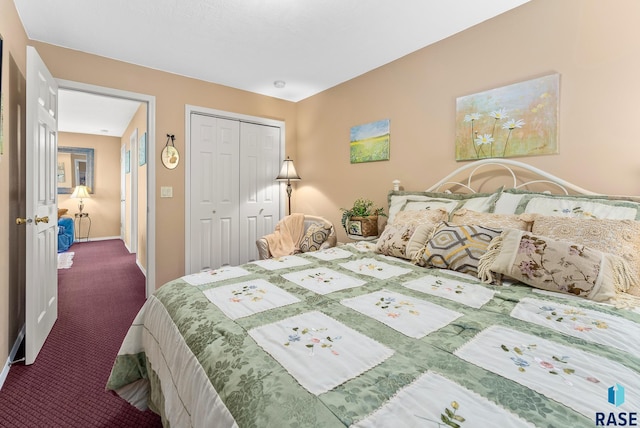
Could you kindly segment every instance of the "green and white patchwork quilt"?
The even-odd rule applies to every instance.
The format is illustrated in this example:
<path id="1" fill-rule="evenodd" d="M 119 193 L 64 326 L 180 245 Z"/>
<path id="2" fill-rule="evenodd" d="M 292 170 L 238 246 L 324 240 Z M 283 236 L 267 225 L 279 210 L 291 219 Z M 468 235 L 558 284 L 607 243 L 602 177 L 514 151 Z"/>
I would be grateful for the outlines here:
<path id="1" fill-rule="evenodd" d="M 439 269 L 428 269 L 359 249 L 353 244 L 190 275 L 165 284 L 148 299 L 127 334 L 106 387 L 140 408 L 149 407 L 161 415 L 165 426 L 182 427 L 462 427 L 592 427 L 640 412 L 640 313 L 574 297 L 536 290 L 521 284 L 497 286 L 483 284 L 473 277 Z"/>

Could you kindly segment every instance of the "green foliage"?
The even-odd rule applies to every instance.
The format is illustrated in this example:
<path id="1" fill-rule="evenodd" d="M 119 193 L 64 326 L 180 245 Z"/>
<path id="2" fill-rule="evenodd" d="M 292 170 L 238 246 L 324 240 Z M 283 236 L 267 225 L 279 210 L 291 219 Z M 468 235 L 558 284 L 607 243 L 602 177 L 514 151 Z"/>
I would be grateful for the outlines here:
<path id="1" fill-rule="evenodd" d="M 352 217 L 363 217 L 374 216 L 374 215 L 386 217 L 383 208 L 373 208 L 374 204 L 372 200 L 363 198 L 359 198 L 354 201 L 352 208 L 349 209 L 341 208 L 343 212 L 341 223 L 342 221 L 342 225 L 346 230 L 346 224 L 348 220 Z"/>

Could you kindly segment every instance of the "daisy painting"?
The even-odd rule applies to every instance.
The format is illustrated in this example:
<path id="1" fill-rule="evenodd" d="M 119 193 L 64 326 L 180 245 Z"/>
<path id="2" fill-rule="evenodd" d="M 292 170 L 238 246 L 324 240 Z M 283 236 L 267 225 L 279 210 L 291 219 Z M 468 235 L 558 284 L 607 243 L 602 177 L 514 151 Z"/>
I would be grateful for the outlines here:
<path id="1" fill-rule="evenodd" d="M 559 73 L 539 78 L 457 98 L 456 103 L 456 160 L 525 156 L 558 153 L 557 139 L 559 84 Z"/>

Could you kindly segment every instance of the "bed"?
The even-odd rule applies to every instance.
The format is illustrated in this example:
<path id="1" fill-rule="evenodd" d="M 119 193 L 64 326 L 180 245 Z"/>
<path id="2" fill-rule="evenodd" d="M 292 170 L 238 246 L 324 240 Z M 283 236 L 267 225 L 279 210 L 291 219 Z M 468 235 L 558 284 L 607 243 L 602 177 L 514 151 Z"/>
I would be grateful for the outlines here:
<path id="1" fill-rule="evenodd" d="M 585 427 L 633 419 L 640 406 L 640 325 L 637 247 L 640 242 L 640 202 L 634 198 L 597 195 L 519 162 L 489 160 L 467 164 L 425 191 L 406 191 L 396 182 L 389 194 L 389 222 L 377 242 L 348 243 L 324 250 L 265 260 L 188 275 L 165 284 L 149 298 L 133 322 L 114 363 L 107 387 L 140 409 L 148 407 L 161 415 L 164 426 L 181 427 L 386 427 L 528 427 Z"/>

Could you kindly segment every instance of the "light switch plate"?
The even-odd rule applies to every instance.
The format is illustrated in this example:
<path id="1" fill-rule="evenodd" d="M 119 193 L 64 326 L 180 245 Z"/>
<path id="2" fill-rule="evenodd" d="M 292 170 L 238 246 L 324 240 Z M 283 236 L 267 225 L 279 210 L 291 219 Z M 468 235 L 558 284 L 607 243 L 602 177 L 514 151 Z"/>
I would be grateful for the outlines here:
<path id="1" fill-rule="evenodd" d="M 173 188 L 169 186 L 161 186 L 161 198 L 172 198 L 173 196 Z"/>

